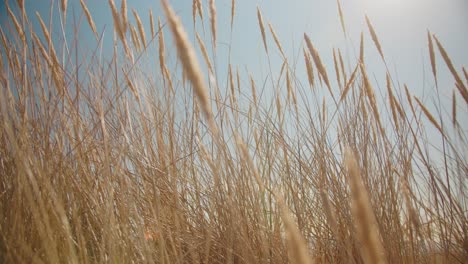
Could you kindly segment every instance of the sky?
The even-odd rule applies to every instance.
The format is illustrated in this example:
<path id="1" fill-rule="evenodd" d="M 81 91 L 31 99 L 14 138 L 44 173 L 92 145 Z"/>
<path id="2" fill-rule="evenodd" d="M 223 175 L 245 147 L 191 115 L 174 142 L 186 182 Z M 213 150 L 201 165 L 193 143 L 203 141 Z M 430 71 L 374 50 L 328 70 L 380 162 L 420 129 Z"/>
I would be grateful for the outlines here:
<path id="1" fill-rule="evenodd" d="M 236 12 L 232 37 L 230 30 L 231 0 L 216 0 L 218 28 L 217 66 L 221 69 L 227 67 L 229 46 L 231 42 L 231 63 L 242 69 L 247 69 L 258 79 L 268 76 L 268 59 L 263 47 L 256 12 L 257 5 L 262 12 L 265 23 L 270 22 L 278 35 L 288 58 L 297 58 L 301 69 L 305 68 L 301 52 L 303 45 L 303 34 L 307 33 L 320 53 L 330 75 L 334 76 L 333 70 L 332 49 L 339 48 L 344 52 L 345 58 L 355 63 L 359 47 L 360 31 L 365 34 L 365 58 L 368 70 L 383 88 L 385 84 L 385 70 L 368 32 L 365 22 L 365 14 L 371 20 L 379 39 L 391 73 L 401 84 L 406 82 L 413 93 L 424 98 L 430 98 L 434 90 L 434 83 L 431 73 L 427 45 L 427 29 L 439 38 L 459 71 L 468 61 L 468 1 L 464 0 L 341 0 L 347 34 L 346 39 L 341 29 L 336 1 L 306 0 L 270 0 L 266 1 L 236 0 Z M 60 41 L 62 36 L 57 0 L 25 0 L 26 9 L 29 17 L 38 32 L 40 28 L 35 15 L 36 10 L 48 24 L 52 16 L 54 29 L 52 35 L 55 41 Z M 108 0 L 87 0 L 87 4 L 99 31 L 104 37 L 104 54 L 111 55 L 113 25 Z M 73 41 L 73 28 L 76 22 L 81 23 L 80 44 L 85 55 L 87 49 L 94 49 L 97 41 L 90 33 L 78 0 L 69 0 L 66 28 L 68 41 Z M 131 9 L 135 9 L 142 19 L 148 36 L 150 32 L 148 11 L 152 10 L 155 17 L 161 16 L 162 21 L 165 21 L 159 0 L 128 1 L 130 22 L 134 21 Z M 169 1 L 181 18 L 190 37 L 194 41 L 194 30 L 192 20 L 192 1 L 173 1 Z M 439 55 L 437 61 L 440 82 L 444 97 L 449 98 L 454 87 L 454 81 Z M 267 38 L 273 72 L 278 72 L 282 62 L 271 35 L 267 32 Z M 2 0 L 0 4 L 0 23 L 3 28 L 8 27 L 5 4 Z M 209 41 L 208 0 L 202 0 L 204 10 L 206 34 L 205 39 Z M 467 109 L 463 106 L 460 110 L 462 121 L 466 119 Z M 304 78 L 303 83 L 307 82 L 305 70 L 297 72 L 299 78 Z M 197 29 L 199 33 L 203 33 L 199 18 Z M 166 42 L 171 40 L 166 31 Z M 120 7 L 120 0 L 115 0 L 117 6 Z M 50 16 L 51 9 L 54 15 Z"/>

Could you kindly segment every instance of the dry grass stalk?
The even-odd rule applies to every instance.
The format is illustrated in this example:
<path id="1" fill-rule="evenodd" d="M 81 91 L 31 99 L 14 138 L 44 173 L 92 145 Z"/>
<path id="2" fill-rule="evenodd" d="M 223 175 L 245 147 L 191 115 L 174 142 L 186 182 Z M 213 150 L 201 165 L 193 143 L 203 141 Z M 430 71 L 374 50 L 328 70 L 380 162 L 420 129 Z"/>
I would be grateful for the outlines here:
<path id="1" fill-rule="evenodd" d="M 127 2 L 126 0 L 122 0 L 121 5 L 121 19 L 122 17 L 121 24 L 122 30 L 125 35 L 127 31 L 129 23 L 128 19 Z"/>
<path id="2" fill-rule="evenodd" d="M 457 109 L 456 100 L 456 94 L 455 90 L 453 90 L 452 99 L 452 122 L 454 127 L 458 126 L 457 125 L 457 111 L 456 107 Z"/>
<path id="3" fill-rule="evenodd" d="M 53 63 L 47 51 L 40 40 L 37 35 L 33 32 L 32 35 L 33 38 L 40 51 L 42 56 L 46 61 L 48 65 L 52 65 Z"/>
<path id="4" fill-rule="evenodd" d="M 281 44 L 278 37 L 273 28 L 271 24 L 272 23 L 268 23 L 269 28 L 271 33 L 278 48 L 284 60 L 286 57 Z"/>
<path id="5" fill-rule="evenodd" d="M 150 24 L 151 36 L 152 40 L 154 38 L 156 34 L 155 29 L 154 18 L 153 14 L 152 9 L 150 9 L 149 14 Z"/>
<path id="6" fill-rule="evenodd" d="M 49 52 L 45 49 L 38 37 L 34 32 L 32 34 L 33 38 L 38 46 L 41 53 L 43 57 L 47 62 L 49 67 L 50 67 L 52 76 L 52 80 L 54 81 L 55 86 L 58 91 L 58 92 L 61 97 L 64 93 L 64 86 L 63 75 L 61 74 L 61 70 L 59 62 L 56 54 L 54 49 L 52 45 L 49 47 Z M 41 21 L 40 15 L 38 17 Z"/>
<path id="7" fill-rule="evenodd" d="M 66 20 L 67 8 L 68 4 L 68 0 L 61 0 L 61 8 L 64 19 L 65 22 Z"/>
<path id="8" fill-rule="evenodd" d="M 158 48 L 159 54 L 159 58 L 161 73 L 164 76 L 166 72 L 165 55 L 165 45 L 163 29 L 161 21 L 159 17 L 158 18 L 158 34 L 159 50 Z"/>
<path id="9" fill-rule="evenodd" d="M 249 152 L 247 147 L 242 139 L 237 135 L 236 136 L 236 142 L 238 147 L 241 151 L 242 155 L 242 159 L 246 162 L 252 171 L 255 180 L 260 189 L 261 192 L 264 193 L 266 189 L 264 184 L 261 178 L 257 168 L 254 163 Z"/>
<path id="10" fill-rule="evenodd" d="M 462 70 L 464 74 L 466 82 L 468 83 L 468 73 L 465 68 L 466 67 L 462 67 Z"/>
<path id="11" fill-rule="evenodd" d="M 8 42 L 2 27 L 0 27 L 0 35 L 2 43 L 4 49 L 7 49 L 9 45 L 8 46 Z M 0 60 L 2 64 L 3 67 L 3 60 Z M 3 71 L 0 71 L 2 75 L 3 73 L 4 75 Z M 36 53 L 36 50 L 34 50 L 34 53 Z M 7 55 L 8 57 L 8 54 Z"/>
<path id="12" fill-rule="evenodd" d="M 346 83 L 347 78 L 346 69 L 345 71 L 344 62 L 342 56 L 341 51 L 342 50 L 338 49 L 338 54 L 340 65 L 342 75 L 344 83 L 345 81 Z"/>
<path id="13" fill-rule="evenodd" d="M 167 0 L 162 0 L 163 8 L 167 18 L 176 43 L 177 53 L 187 77 L 192 84 L 194 92 L 198 99 L 205 116 L 210 124 L 211 128 L 214 129 L 214 121 L 209 98 L 205 83 L 203 79 L 201 69 L 197 60 L 195 51 L 189 42 L 188 37 L 179 19 L 169 5 Z"/>
<path id="14" fill-rule="evenodd" d="M 215 0 L 209 0 L 209 9 L 211 29 L 212 38 L 212 42 L 214 50 L 216 51 L 217 43 L 217 13 L 216 9 Z"/>
<path id="15" fill-rule="evenodd" d="M 438 123 L 434 117 L 420 100 L 415 96 L 414 97 L 414 98 L 419 106 L 420 106 L 422 110 L 425 115 L 429 120 L 439 131 L 443 136 L 444 134 L 444 133 L 441 126 Z"/>
<path id="16" fill-rule="evenodd" d="M 430 31 L 428 29 L 427 34 L 428 44 L 430 59 L 431 67 L 434 79 L 437 87 L 437 71 L 436 69 L 435 54 L 432 39 Z"/>
<path id="17" fill-rule="evenodd" d="M 371 37 L 380 55 L 384 62 L 385 62 L 385 60 L 383 52 L 379 41 L 375 31 L 369 19 L 366 14 L 366 16 L 365 17 L 367 25 L 371 35 Z"/>
<path id="18" fill-rule="evenodd" d="M 252 76 L 250 74 L 249 76 L 251 84 L 251 88 L 253 100 L 254 106 L 257 103 L 256 90 L 255 82 Z"/>
<path id="19" fill-rule="evenodd" d="M 124 73 L 125 79 L 126 77 L 127 84 L 131 91 L 134 95 L 137 100 L 139 100 L 139 95 L 135 86 L 131 80 L 130 79 L 129 75 Z"/>
<path id="20" fill-rule="evenodd" d="M 394 105 L 400 116 L 400 118 L 403 118 L 404 119 L 406 115 L 397 99 L 395 98 L 397 97 L 393 97 L 394 100 L 393 101 Z"/>
<path id="21" fill-rule="evenodd" d="M 360 170 L 353 153 L 351 149 L 345 149 L 345 155 L 344 164 L 348 174 L 348 183 L 351 189 L 353 221 L 354 221 L 357 231 L 358 238 L 361 243 L 361 253 L 365 264 L 382 263 L 386 263 L 385 256 L 385 252 L 380 237 L 379 231 L 366 188 L 365 188 L 360 175 Z"/>
<path id="22" fill-rule="evenodd" d="M 55 70 L 58 70 L 59 62 L 58 58 L 55 51 L 51 36 L 42 18 L 38 12 L 36 12 L 36 15 L 40 23 L 44 36 L 48 43 L 49 47 L 49 52 L 48 52 L 50 56 L 50 62 L 49 66 L 54 68 L 55 69 L 54 71 L 53 74 L 56 75 L 57 73 Z"/>
<path id="23" fill-rule="evenodd" d="M 355 77 L 356 77 L 357 71 L 359 69 L 359 65 L 356 65 L 356 66 L 350 77 L 350 78 L 346 84 L 341 96 L 340 101 L 342 101 L 346 96 L 349 91 L 353 85 Z"/>
<path id="24" fill-rule="evenodd" d="M 400 118 L 404 119 L 406 115 L 397 99 L 394 95 L 392 91 L 390 79 L 390 77 L 387 72 L 388 78 L 387 84 L 387 88 L 389 95 L 390 98 L 389 98 L 392 110 L 392 114 L 393 116 L 393 111 L 395 111 L 399 114 Z M 398 123 L 396 120 L 395 123 Z M 394 119 L 397 117 L 393 117 Z"/>
<path id="25" fill-rule="evenodd" d="M 230 24 L 231 30 L 232 32 L 234 20 L 235 14 L 236 1 L 235 0 L 231 0 L 231 20 Z"/>
<path id="26" fill-rule="evenodd" d="M 136 28 L 132 25 L 129 25 L 130 30 L 130 34 L 135 47 L 138 52 L 142 51 L 141 50 L 141 46 L 137 31 L 136 32 Z"/>
<path id="27" fill-rule="evenodd" d="M 364 60 L 364 37 L 363 32 L 361 32 L 360 39 L 360 52 L 359 57 L 360 63 L 364 64 L 365 63 Z"/>
<path id="28" fill-rule="evenodd" d="M 331 88 L 327 73 L 325 68 L 321 60 L 318 52 L 313 45 L 310 39 L 307 35 L 308 34 L 304 33 L 304 38 L 306 42 L 307 46 L 316 66 L 320 76 L 322 77 L 330 92 L 331 94 Z"/>
<path id="29" fill-rule="evenodd" d="M 327 113 L 326 109 L 327 111 L 326 105 L 325 98 L 323 98 L 322 103 L 322 120 L 321 118 L 322 124 L 326 124 L 327 117 Z"/>
<path id="30" fill-rule="evenodd" d="M 323 188 L 320 191 L 320 195 L 325 213 L 325 215 L 334 235 L 336 240 L 340 240 L 340 236 L 338 233 L 338 225 L 336 220 L 336 216 L 333 212 L 332 209 L 328 195 Z"/>
<path id="31" fill-rule="evenodd" d="M 114 0 L 108 0 L 111 10 L 113 18 L 114 25 L 116 32 L 124 47 L 127 56 L 131 57 L 131 52 L 128 46 L 125 36 L 126 28 L 124 31 L 124 28 L 121 21 L 120 20 L 120 16 L 115 5 Z M 126 27 L 126 23 L 125 26 Z"/>
<path id="32" fill-rule="evenodd" d="M 266 35 L 263 20 L 261 12 L 258 6 L 257 7 L 257 17 L 259 25 L 261 32 L 263 44 L 266 52 L 268 54 L 267 42 L 266 41 Z"/>
<path id="33" fill-rule="evenodd" d="M 194 28 L 196 27 L 196 23 L 197 9 L 198 11 L 197 6 L 197 0 L 193 0 L 192 3 L 192 22 L 194 26 Z"/>
<path id="34" fill-rule="evenodd" d="M 234 75 L 232 70 L 232 66 L 233 65 L 229 64 L 228 74 L 229 76 L 229 80 L 231 96 L 233 101 L 233 105 L 237 104 L 236 103 L 235 87 L 234 80 Z"/>
<path id="35" fill-rule="evenodd" d="M 411 95 L 408 88 L 406 84 L 404 85 L 405 93 L 406 97 L 411 109 L 412 113 L 415 114 L 415 110 L 413 104 Z"/>
<path id="36" fill-rule="evenodd" d="M 208 53 L 203 41 L 197 32 L 196 35 L 197 41 L 199 45 L 202 52 L 202 54 L 206 64 L 207 64 L 209 71 L 213 74 L 214 74 L 214 70 L 212 65 L 210 61 Z"/>
<path id="37" fill-rule="evenodd" d="M 114 0 L 108 0 L 111 10 L 113 18 L 114 25 L 119 36 L 119 38 L 123 38 L 125 33 L 124 32 L 120 19 L 120 16 L 115 5 Z"/>
<path id="38" fill-rule="evenodd" d="M 312 62 L 311 64 L 310 58 L 308 54 L 305 49 L 303 49 L 303 53 L 305 61 L 307 72 L 307 73 L 309 84 L 311 88 L 314 87 L 314 76 Z"/>
<path id="39" fill-rule="evenodd" d="M 41 27 L 43 34 L 45 38 L 48 43 L 48 45 L 52 45 L 52 40 L 49 32 L 46 25 L 45 24 L 42 18 L 38 12 L 36 12 L 36 17 L 37 17 Z"/>
<path id="40" fill-rule="evenodd" d="M 293 219 L 289 210 L 286 206 L 283 200 L 280 195 L 275 195 L 279 208 L 280 208 L 281 218 L 283 221 L 285 227 L 288 250 L 288 255 L 290 259 L 290 263 L 309 264 L 313 263 L 309 255 L 306 241 L 305 241 L 298 228 L 297 225 Z"/>
<path id="41" fill-rule="evenodd" d="M 212 170 L 212 171 L 217 172 L 218 170 L 218 168 L 213 160 L 210 156 L 209 152 L 206 148 L 202 141 L 197 137 L 196 140 L 197 138 L 198 147 L 199 145 L 202 155 L 203 159 L 206 161 Z"/>
<path id="42" fill-rule="evenodd" d="M 22 10 L 24 10 L 24 0 L 17 0 L 18 7 Z"/>
<path id="43" fill-rule="evenodd" d="M 9 6 L 7 6 L 7 10 L 9 15 L 20 38 L 24 46 L 25 44 L 26 46 L 26 39 L 23 28 L 22 27 L 18 21 L 16 17 L 12 11 Z"/>
<path id="44" fill-rule="evenodd" d="M 459 76 L 448 54 L 436 36 L 433 36 L 436 43 L 440 52 L 445 62 L 456 81 L 457 85 L 456 86 L 463 97 L 466 103 L 468 103 L 468 90 Z"/>
<path id="45" fill-rule="evenodd" d="M 387 90 L 389 97 L 390 108 L 392 113 L 392 117 L 397 130 L 399 130 L 399 124 L 397 116 L 397 112 L 395 104 L 395 99 L 392 91 L 390 75 L 387 72 L 386 77 L 386 84 Z"/>
<path id="46" fill-rule="evenodd" d="M 373 113 L 379 127 L 380 131 L 383 136 L 384 132 L 383 127 L 381 123 L 380 116 L 377 105 L 374 90 L 369 80 L 365 69 L 363 64 L 360 64 L 361 72 L 363 76 L 364 86 L 366 93 L 365 93 L 370 103 Z"/>
<path id="47" fill-rule="evenodd" d="M 201 20 L 202 22 L 204 18 L 203 17 L 203 11 L 202 4 L 201 0 L 196 0 L 197 6 L 199 16 Z"/>
<path id="48" fill-rule="evenodd" d="M 240 73 L 237 65 L 236 67 L 236 76 L 237 86 L 238 92 L 240 95 L 241 91 L 241 87 L 240 74 Z"/>
<path id="49" fill-rule="evenodd" d="M 286 72 L 286 80 L 287 92 L 287 96 L 288 102 L 290 102 L 292 95 L 292 86 L 290 76 L 289 70 L 287 67 Z"/>
<path id="50" fill-rule="evenodd" d="M 337 59 L 336 55 L 335 48 L 333 48 L 333 59 L 334 65 L 336 76 L 336 77 L 340 90 L 344 88 L 343 87 L 341 81 L 339 68 Z"/>
<path id="51" fill-rule="evenodd" d="M 89 10 L 84 2 L 84 0 L 80 0 L 80 3 L 85 15 L 87 19 L 88 23 L 96 37 L 98 35 L 97 32 L 97 30 L 94 22 L 90 12 L 89 11 Z"/>
<path id="52" fill-rule="evenodd" d="M 143 47 L 146 48 L 147 43 L 146 36 L 142 22 L 140 17 L 136 11 L 137 10 L 132 9 L 132 12 L 134 16 L 137 23 L 138 30 L 140 37 L 142 41 Z"/>
<path id="53" fill-rule="evenodd" d="M 342 10 L 341 4 L 339 0 L 337 0 L 337 2 L 339 14 L 341 26 L 345 37 L 346 39 L 346 30 L 345 26 L 343 13 Z"/>
<path id="54" fill-rule="evenodd" d="M 281 119 L 282 114 L 280 113 L 282 113 L 281 108 L 281 102 L 280 93 L 277 93 L 275 97 L 276 101 L 276 103 L 277 113 L 280 120 L 280 125 L 281 123 L 282 117 Z"/>

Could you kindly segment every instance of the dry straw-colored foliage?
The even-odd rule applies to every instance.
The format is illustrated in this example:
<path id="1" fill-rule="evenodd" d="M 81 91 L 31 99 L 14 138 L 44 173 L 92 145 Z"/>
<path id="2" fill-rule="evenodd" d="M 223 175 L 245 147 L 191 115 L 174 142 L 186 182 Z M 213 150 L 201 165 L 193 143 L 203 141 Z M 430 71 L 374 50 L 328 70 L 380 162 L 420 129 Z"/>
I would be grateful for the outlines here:
<path id="1" fill-rule="evenodd" d="M 422 96 L 399 82 L 389 69 L 374 27 L 365 16 L 367 30 L 353 42 L 345 26 L 346 7 L 337 0 L 337 15 L 348 47 L 317 51 L 319 44 L 306 34 L 292 38 L 300 50 L 292 50 L 282 44 L 272 25 L 276 22 L 255 8 L 249 12 L 261 31 L 255 39 L 242 39 L 255 49 L 266 49 L 261 57 L 269 68 L 266 75 L 233 59 L 241 2 L 217 3 L 228 9 L 229 22 L 217 21 L 215 1 L 192 0 L 192 25 L 184 25 L 166 0 L 161 0 L 163 16 L 157 18 L 149 11 L 150 26 L 132 7 L 133 2 L 121 1 L 119 11 L 113 0 L 107 2 L 112 13 L 113 34 L 106 34 L 86 0 L 77 5 L 59 0 L 57 14 L 36 13 L 22 0 L 5 2 L 7 16 L 0 28 L 0 239 L 0 263 L 443 263 L 467 263 L 466 211 L 467 137 L 465 128 L 468 76 L 465 67 L 458 69 L 438 38 L 428 31 L 428 56 L 434 82 Z M 364 47 L 365 35 L 370 36 L 383 61 L 384 76 L 374 69 Z M 65 24 L 67 12 L 82 12 L 83 26 L 71 29 L 71 15 Z M 268 51 L 267 33 L 271 35 L 279 52 Z M 329 79 L 326 68 L 335 70 L 336 80 Z M 91 33 L 92 39 L 83 44 L 81 35 Z M 205 63 L 199 65 L 195 42 Z M 447 73 L 454 84 L 444 89 Z M 47 23 L 57 15 L 62 23 Z M 108 39 L 116 39 L 104 53 Z M 136 19 L 128 21 L 128 8 Z M 209 15 L 204 19 L 202 2 Z M 271 21 L 266 32 L 264 21 Z M 336 102 L 332 92 L 340 93 Z M 193 37 L 184 29 L 193 29 Z M 152 31 L 148 39 L 144 30 Z M 327 86 L 328 91 L 314 87 Z M 225 52 L 225 44 L 233 53 Z"/>

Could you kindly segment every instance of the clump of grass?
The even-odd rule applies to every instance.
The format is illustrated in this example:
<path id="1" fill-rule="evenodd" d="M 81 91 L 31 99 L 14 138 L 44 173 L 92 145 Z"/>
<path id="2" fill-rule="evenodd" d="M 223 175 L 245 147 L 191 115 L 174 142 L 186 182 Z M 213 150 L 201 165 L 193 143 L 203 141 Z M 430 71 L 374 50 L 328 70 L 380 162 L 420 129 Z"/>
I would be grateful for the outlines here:
<path id="1" fill-rule="evenodd" d="M 145 262 L 181 263 L 465 263 L 467 258 L 466 211 L 467 137 L 461 125 L 463 114 L 459 98 L 466 102 L 467 72 L 459 73 L 439 40 L 428 32 L 429 58 L 437 90 L 443 71 L 436 69 L 436 48 L 455 81 L 450 108 L 439 104 L 435 113 L 427 98 L 413 95 L 405 84 L 402 90 L 389 72 L 385 74 L 386 91 L 378 91 L 365 62 L 363 34 L 358 58 L 345 61 L 349 54 L 333 48 L 333 65 L 324 65 L 323 57 L 307 35 L 301 36 L 305 64 L 298 63 L 285 52 L 272 26 L 268 25 L 282 60 L 281 70 L 260 81 L 260 77 L 228 61 L 226 65 L 215 59 L 217 42 L 215 1 L 208 1 L 209 15 L 207 19 L 214 55 L 207 52 L 204 34 L 193 33 L 206 65 L 202 67 L 182 24 L 166 0 L 161 1 L 165 16 L 155 25 L 150 11 L 151 40 L 146 38 L 144 26 L 137 12 L 132 9 L 137 24 L 128 23 L 126 0 L 118 11 L 113 0 L 108 0 L 117 38 L 111 57 L 91 55 L 80 61 L 81 53 L 68 48 L 66 39 L 54 40 L 41 15 L 27 18 L 24 1 L 16 1 L 17 8 L 7 5 L 10 26 L 0 27 L 0 244 L 0 263 L 110 263 Z M 192 4 L 193 27 L 205 31 L 202 1 L 194 0 Z M 80 0 L 81 8 L 99 49 L 101 36 L 84 1 Z M 257 18 L 261 33 L 256 41 L 263 44 L 269 64 L 272 54 L 268 53 L 264 20 L 258 7 Z M 340 93 L 339 101 L 332 101 L 317 90 L 307 88 L 318 83 Z M 374 29 L 366 16 L 369 33 L 383 60 L 384 54 Z M 337 0 L 342 31 L 347 39 L 342 6 Z M 325 66 L 335 66 L 336 82 L 330 81 Z M 232 0 L 230 26 L 233 31 L 236 3 Z M 61 1 L 60 11 L 65 22 L 67 1 Z M 147 67 L 154 64 L 154 56 L 159 62 L 158 71 Z M 173 42 L 177 57 L 167 50 Z M 445 118 L 450 118 L 452 126 L 444 125 Z M 270 98 L 265 89 L 275 91 Z M 81 44 L 78 40 L 74 45 L 80 51 Z M 309 79 L 298 74 L 305 70 Z M 205 82 L 205 72 L 212 82 Z M 173 36 L 166 41 L 164 33 Z M 317 104 L 308 104 L 309 97 Z"/>

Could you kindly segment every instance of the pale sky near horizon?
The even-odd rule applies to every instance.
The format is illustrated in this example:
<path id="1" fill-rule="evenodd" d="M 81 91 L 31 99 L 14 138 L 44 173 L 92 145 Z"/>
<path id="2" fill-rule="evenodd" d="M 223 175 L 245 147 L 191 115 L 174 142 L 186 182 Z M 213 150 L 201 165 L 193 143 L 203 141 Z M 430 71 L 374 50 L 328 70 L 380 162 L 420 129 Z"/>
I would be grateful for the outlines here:
<path id="1" fill-rule="evenodd" d="M 287 56 L 292 59 L 297 57 L 299 68 L 305 68 L 301 52 L 304 32 L 308 34 L 320 53 L 330 75 L 334 76 L 332 56 L 332 48 L 340 48 L 354 65 L 358 51 L 360 32 L 364 31 L 365 39 L 366 61 L 369 70 L 383 87 L 385 83 L 385 70 L 365 25 L 365 14 L 369 17 L 378 35 L 391 73 L 401 83 L 406 83 L 415 94 L 430 98 L 434 85 L 428 55 L 426 29 L 438 36 L 458 70 L 468 65 L 468 0 L 341 0 L 348 37 L 346 41 L 341 30 L 336 1 L 304 0 L 275 0 L 263 1 L 237 0 L 233 36 L 230 40 L 230 24 L 231 0 L 216 0 L 218 28 L 217 64 L 224 73 L 228 55 L 228 43 L 232 44 L 231 63 L 242 69 L 246 66 L 255 77 L 263 78 L 268 75 L 267 57 L 264 51 L 256 14 L 256 6 L 260 7 L 265 23 L 271 22 L 280 39 Z M 111 47 L 113 25 L 108 0 L 88 0 L 87 3 L 99 32 L 105 32 L 105 45 Z M 52 1 L 54 12 L 54 29 L 52 35 L 61 38 L 58 10 L 58 1 L 46 0 L 25 0 L 26 8 L 33 24 L 40 33 L 40 29 L 35 14 L 37 10 L 48 24 Z M 84 34 L 80 35 L 80 42 L 83 47 L 95 48 L 96 41 L 90 34 L 78 0 L 68 0 L 67 29 L 71 37 L 73 30 L 73 14 L 82 19 L 81 24 Z M 152 9 L 155 17 L 160 16 L 164 19 L 159 0 L 127 1 L 130 21 L 134 21 L 131 9 L 134 8 L 142 18 L 148 37 L 150 32 L 148 11 Z M 192 1 L 170 1 L 175 11 L 181 16 L 186 29 L 193 40 Z M 451 96 L 451 92 L 454 87 L 454 81 L 441 58 L 436 51 L 440 84 L 444 90 L 443 96 Z M 282 62 L 271 35 L 267 32 L 272 67 L 278 72 Z M 206 40 L 209 41 L 208 0 L 202 0 L 205 19 Z M 3 1 L 0 5 L 1 26 L 5 27 L 6 16 L 5 5 Z M 467 108 L 462 106 L 460 121 L 466 120 Z M 172 40 L 166 31 L 166 43 L 170 48 Z M 200 19 L 196 29 L 201 33 Z M 303 82 L 307 82 L 306 75 L 302 72 Z M 120 0 L 115 0 L 117 6 L 120 7 Z M 10 5 L 16 6 L 15 1 L 10 1 Z"/>

